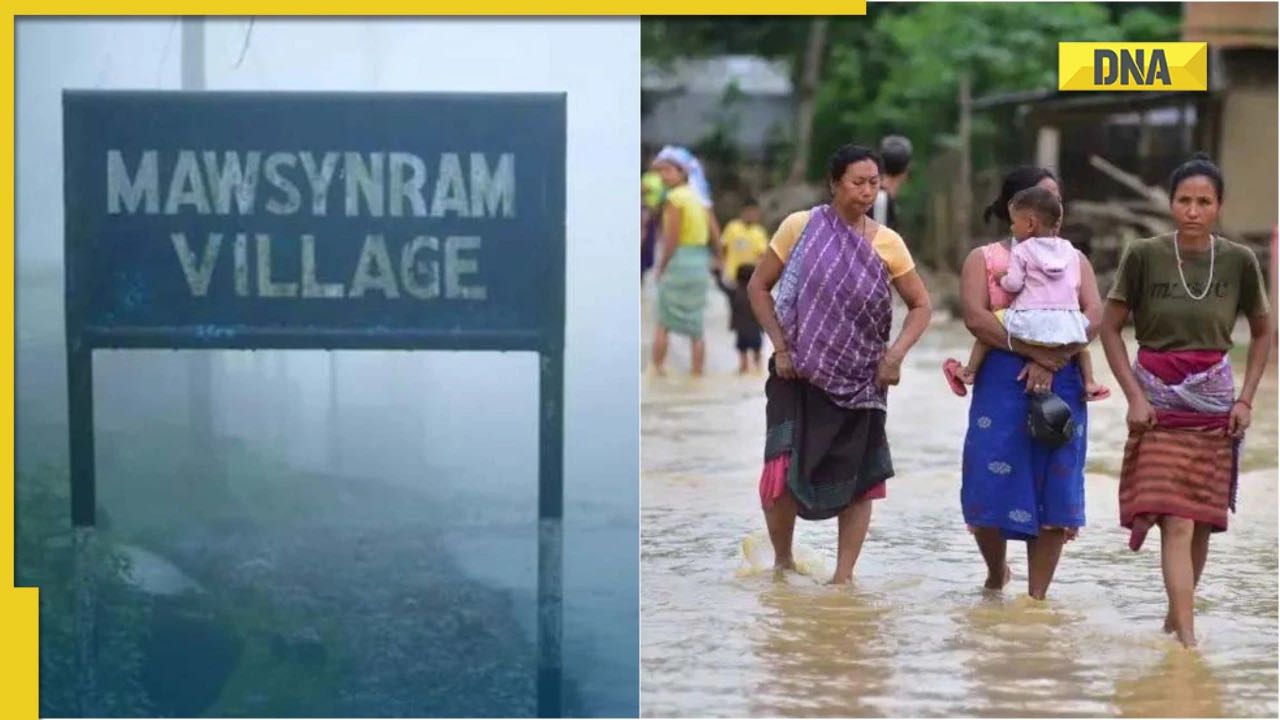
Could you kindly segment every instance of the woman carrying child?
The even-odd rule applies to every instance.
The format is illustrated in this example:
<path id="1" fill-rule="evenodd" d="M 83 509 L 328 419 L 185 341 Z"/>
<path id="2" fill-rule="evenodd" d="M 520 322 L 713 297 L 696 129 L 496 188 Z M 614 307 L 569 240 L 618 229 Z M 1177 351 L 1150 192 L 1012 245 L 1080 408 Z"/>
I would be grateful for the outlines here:
<path id="1" fill-rule="evenodd" d="M 972 530 L 987 567 L 986 588 L 1001 589 L 1012 579 L 1006 557 L 1008 538 L 1027 542 L 1029 595 L 1042 600 L 1054 575 L 1064 542 L 1084 525 L 1084 469 L 1087 440 L 1086 384 L 1076 358 L 1085 344 L 1044 345 L 1013 338 L 992 309 L 1009 308 L 1014 298 L 999 281 L 1008 272 L 1017 238 L 973 249 L 962 268 L 961 298 L 966 328 L 989 349 L 973 379 L 973 395 L 963 453 L 961 499 L 965 520 Z M 1055 447 L 1033 437 L 1027 424 L 1032 397 L 1051 391 L 1068 407 L 1074 426 L 1071 436 Z M 1012 225 L 1008 202 L 1020 191 L 1037 186 L 1060 198 L 1057 181 L 1051 172 L 1038 167 L 1021 167 L 1006 175 L 1000 195 L 987 210 L 987 218 L 996 217 Z M 1086 341 L 1098 331 L 1102 310 L 1095 277 L 1089 260 L 1074 250 L 1079 277 L 1075 282 L 1077 306 L 1063 314 L 1082 313 Z M 1033 328 L 1030 335 L 1045 337 Z"/>

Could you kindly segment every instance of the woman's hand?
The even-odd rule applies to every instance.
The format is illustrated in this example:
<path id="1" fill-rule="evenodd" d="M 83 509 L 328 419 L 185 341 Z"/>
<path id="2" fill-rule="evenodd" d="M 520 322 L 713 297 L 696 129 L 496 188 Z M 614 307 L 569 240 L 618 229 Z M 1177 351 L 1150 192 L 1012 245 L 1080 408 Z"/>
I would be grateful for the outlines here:
<path id="1" fill-rule="evenodd" d="M 775 350 L 774 357 L 775 369 L 779 377 L 786 379 L 795 379 L 798 377 L 789 351 L 784 349 L 782 350 Z"/>
<path id="2" fill-rule="evenodd" d="M 1251 407 L 1244 402 L 1238 400 L 1233 405 L 1230 411 L 1229 418 L 1228 433 L 1232 436 L 1238 438 L 1243 438 L 1245 432 L 1251 424 L 1252 416 Z"/>
<path id="3" fill-rule="evenodd" d="M 877 388 L 883 391 L 889 386 L 899 384 L 901 377 L 901 366 L 903 359 L 891 352 L 886 352 L 878 364 L 876 372 L 876 382 Z"/>
<path id="4" fill-rule="evenodd" d="M 1027 356 L 1030 360 L 1051 372 L 1055 372 L 1063 368 L 1073 355 L 1068 353 L 1065 348 L 1048 347 L 1031 345 L 1027 349 L 1029 354 Z"/>
<path id="5" fill-rule="evenodd" d="M 1131 432 L 1141 432 L 1154 428 L 1157 420 L 1155 411 L 1145 397 L 1139 397 L 1129 403 L 1126 421 Z"/>
<path id="6" fill-rule="evenodd" d="M 1032 361 L 1027 363 L 1017 377 L 1020 381 L 1025 380 L 1025 390 L 1029 394 L 1048 392 L 1052 386 L 1053 371 L 1041 365 L 1037 362 Z"/>

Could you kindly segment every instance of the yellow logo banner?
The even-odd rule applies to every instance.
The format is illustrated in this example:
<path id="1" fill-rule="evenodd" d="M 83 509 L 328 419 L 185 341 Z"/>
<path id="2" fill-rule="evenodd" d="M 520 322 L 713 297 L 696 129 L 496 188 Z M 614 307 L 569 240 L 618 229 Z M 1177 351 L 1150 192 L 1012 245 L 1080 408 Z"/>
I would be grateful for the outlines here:
<path id="1" fill-rule="evenodd" d="M 1206 42 L 1124 43 L 1060 42 L 1058 47 L 1059 63 L 1059 91 L 1204 91 L 1208 89 L 1207 59 L 1208 49 Z"/>

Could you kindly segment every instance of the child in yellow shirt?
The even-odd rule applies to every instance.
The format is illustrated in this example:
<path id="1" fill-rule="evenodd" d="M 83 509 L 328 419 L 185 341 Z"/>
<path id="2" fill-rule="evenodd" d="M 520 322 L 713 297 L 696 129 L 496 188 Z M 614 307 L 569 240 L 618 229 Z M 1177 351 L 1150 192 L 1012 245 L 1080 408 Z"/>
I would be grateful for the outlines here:
<path id="1" fill-rule="evenodd" d="M 761 211 L 757 202 L 752 198 L 748 198 L 738 216 L 726 225 L 721 234 L 721 240 L 724 251 L 722 274 L 722 280 L 731 285 L 737 281 L 737 271 L 740 266 L 748 264 L 757 264 L 768 246 L 769 236 L 761 222 Z"/>

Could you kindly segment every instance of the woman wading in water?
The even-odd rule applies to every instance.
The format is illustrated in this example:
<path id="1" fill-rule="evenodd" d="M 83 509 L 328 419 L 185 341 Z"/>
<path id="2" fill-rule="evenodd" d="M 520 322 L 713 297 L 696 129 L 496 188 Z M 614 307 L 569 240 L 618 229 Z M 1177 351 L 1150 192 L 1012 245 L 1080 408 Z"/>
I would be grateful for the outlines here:
<path id="1" fill-rule="evenodd" d="M 869 526 L 872 499 L 886 497 L 885 481 L 894 474 L 885 429 L 887 387 L 898 383 L 902 361 L 928 325 L 931 309 L 929 296 L 900 235 L 866 216 L 876 197 L 883 167 L 878 155 L 866 147 L 846 145 L 829 158 L 830 203 L 792 214 L 783 221 L 748 285 L 753 310 L 775 349 L 766 386 L 766 436 L 760 494 L 778 569 L 793 569 L 792 544 L 796 516 L 815 521 L 838 516 L 838 555 L 832 583 L 849 582 Z M 892 309 L 891 291 L 896 291 L 909 308 L 900 336 L 889 344 Z"/>
<path id="2" fill-rule="evenodd" d="M 986 588 L 1001 589 L 1012 579 L 1006 556 L 1008 539 L 1026 541 L 1028 560 L 1028 594 L 1037 599 L 1044 599 L 1058 563 L 1063 545 L 1085 524 L 1084 470 L 1087 441 L 1087 418 L 1085 384 L 1075 357 L 1084 345 L 1048 347 L 1029 344 L 1010 337 L 993 310 L 1009 306 L 1011 299 L 998 280 L 1009 268 L 1013 238 L 973 249 L 962 268 L 961 295 L 965 324 L 975 338 L 991 348 L 975 378 L 963 453 L 961 500 L 965 520 L 972 531 L 987 567 Z M 1053 392 L 1069 409 L 1074 426 L 1056 447 L 1039 440 L 1027 430 L 1031 395 Z M 1059 195 L 1057 179 L 1046 169 L 1022 166 L 1006 175 L 1000 196 L 989 207 L 986 215 L 1010 224 L 1009 200 L 1020 191 L 1038 186 Z M 1086 337 L 1091 340 L 1098 332 L 1102 309 L 1094 271 L 1087 258 L 1079 254 L 1078 308 L 1088 321 Z"/>
<path id="3" fill-rule="evenodd" d="M 1234 510 L 1240 441 L 1252 420 L 1252 402 L 1270 351 L 1270 310 L 1258 260 L 1249 248 L 1212 234 L 1225 191 L 1222 174 L 1205 156 L 1196 156 L 1176 169 L 1170 180 L 1171 211 L 1177 227 L 1176 232 L 1130 243 L 1125 249 L 1105 310 L 1101 337 L 1109 363 L 1128 401 L 1128 435 L 1121 472 L 1119 496 L 1122 526 L 1131 529 L 1130 548 L 1138 551 L 1150 527 L 1161 528 L 1161 563 L 1168 604 L 1164 628 L 1189 647 L 1196 643 L 1193 612 L 1195 590 L 1207 560 L 1210 534 L 1227 530 L 1228 509 Z M 1247 318 L 1251 336 L 1243 386 L 1236 396 L 1228 351 L 1232 346 L 1231 332 L 1240 314 Z M 1131 316 L 1139 349 L 1133 365 L 1120 332 Z"/>

